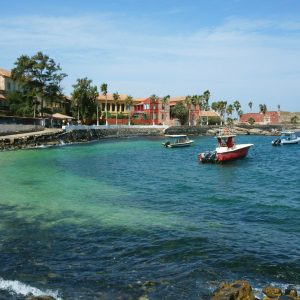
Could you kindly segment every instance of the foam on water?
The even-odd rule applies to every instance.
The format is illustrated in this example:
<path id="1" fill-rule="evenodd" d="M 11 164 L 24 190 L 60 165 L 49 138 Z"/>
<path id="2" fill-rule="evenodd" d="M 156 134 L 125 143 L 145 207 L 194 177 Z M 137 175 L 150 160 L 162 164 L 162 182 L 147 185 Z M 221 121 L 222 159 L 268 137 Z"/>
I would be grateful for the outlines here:
<path id="1" fill-rule="evenodd" d="M 63 299 L 58 296 L 58 291 L 44 290 L 44 291 L 34 287 L 25 284 L 19 281 L 15 280 L 4 280 L 4 279 L 0 277 L 0 290 L 5 290 L 9 292 L 11 294 L 17 294 L 25 296 L 31 295 L 35 296 L 39 296 L 46 295 L 51 296 L 58 300 L 62 300 Z"/>

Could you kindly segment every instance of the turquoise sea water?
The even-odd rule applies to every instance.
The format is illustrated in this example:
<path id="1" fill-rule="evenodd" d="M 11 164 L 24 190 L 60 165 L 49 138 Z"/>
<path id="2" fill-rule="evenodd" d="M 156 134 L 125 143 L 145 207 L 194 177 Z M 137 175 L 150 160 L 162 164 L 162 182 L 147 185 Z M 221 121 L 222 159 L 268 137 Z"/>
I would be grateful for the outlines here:
<path id="1" fill-rule="evenodd" d="M 300 278 L 300 145 L 271 147 L 272 137 L 240 136 L 237 141 L 256 144 L 245 159 L 221 165 L 199 164 L 197 160 L 197 152 L 215 148 L 215 140 L 210 137 L 195 138 L 195 146 L 179 149 L 167 149 L 161 146 L 162 138 L 128 139 L 104 141 L 87 144 L 44 149 L 4 152 L 0 152 L 0 299 L 23 299 L 29 292 L 38 295 L 46 292 L 59 299 L 135 299 L 146 294 L 149 299 L 208 299 L 213 289 L 223 280 L 246 279 L 256 288 L 272 283 L 279 285 L 294 284 L 299 288 Z"/>

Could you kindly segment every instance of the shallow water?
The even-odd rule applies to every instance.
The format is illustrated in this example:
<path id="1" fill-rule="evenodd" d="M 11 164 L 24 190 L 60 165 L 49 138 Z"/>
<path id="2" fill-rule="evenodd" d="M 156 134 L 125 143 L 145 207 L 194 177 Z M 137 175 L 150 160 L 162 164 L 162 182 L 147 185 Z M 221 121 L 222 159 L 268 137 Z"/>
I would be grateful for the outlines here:
<path id="1" fill-rule="evenodd" d="M 160 138 L 131 139 L 104 141 L 87 144 L 44 149 L 7 152 L 0 152 L 0 299 L 22 299 L 30 292 L 36 295 L 47 292 L 59 299 L 114 299 L 118 297 L 128 299 L 146 295 L 151 299 L 206 299 L 221 280 L 247 279 L 256 289 L 270 282 L 280 285 L 299 284 L 300 280 L 300 179 L 300 145 L 271 147 L 272 137 L 240 136 L 239 142 L 256 144 L 245 159 L 221 165 L 198 164 L 197 153 L 214 147 L 215 140 L 210 137 L 195 138 L 195 145 L 189 148 L 169 149 L 162 147 Z"/>

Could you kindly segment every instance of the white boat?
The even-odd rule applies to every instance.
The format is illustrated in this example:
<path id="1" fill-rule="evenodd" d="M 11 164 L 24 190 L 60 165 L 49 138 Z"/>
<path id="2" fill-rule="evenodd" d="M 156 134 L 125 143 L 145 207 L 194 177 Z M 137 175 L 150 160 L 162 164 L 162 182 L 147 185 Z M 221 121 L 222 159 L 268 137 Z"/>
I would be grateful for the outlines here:
<path id="1" fill-rule="evenodd" d="M 162 143 L 162 145 L 168 148 L 184 147 L 189 146 L 194 143 L 194 141 L 189 139 L 187 135 L 166 135 L 167 138 L 168 136 L 168 140 L 166 142 Z"/>
<path id="2" fill-rule="evenodd" d="M 272 145 L 275 146 L 277 146 L 287 144 L 296 144 L 300 142 L 300 138 L 298 137 L 294 131 L 282 131 L 280 136 L 279 138 L 272 141 Z"/>

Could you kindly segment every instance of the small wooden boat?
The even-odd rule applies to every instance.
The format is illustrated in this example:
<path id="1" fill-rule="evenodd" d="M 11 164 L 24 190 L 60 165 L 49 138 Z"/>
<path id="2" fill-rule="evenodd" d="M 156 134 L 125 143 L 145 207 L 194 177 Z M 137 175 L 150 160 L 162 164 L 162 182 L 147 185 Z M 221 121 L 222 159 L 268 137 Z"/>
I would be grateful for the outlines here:
<path id="1" fill-rule="evenodd" d="M 168 136 L 168 140 L 166 142 L 162 143 L 162 145 L 168 148 L 172 148 L 183 147 L 189 146 L 194 143 L 194 141 L 189 139 L 187 135 L 166 135 L 167 138 Z"/>
<path id="2" fill-rule="evenodd" d="M 226 129 L 221 129 L 216 137 L 218 145 L 214 151 L 208 151 L 198 154 L 199 161 L 203 163 L 208 162 L 222 162 L 234 160 L 246 157 L 250 148 L 254 144 L 235 144 L 234 137 L 237 136 L 230 132 L 228 128 L 224 128 Z"/>
<path id="3" fill-rule="evenodd" d="M 300 142 L 300 138 L 298 137 L 294 131 L 283 131 L 282 130 L 281 135 L 279 138 L 272 141 L 272 145 L 274 146 L 278 146 L 286 144 L 296 144 Z"/>

